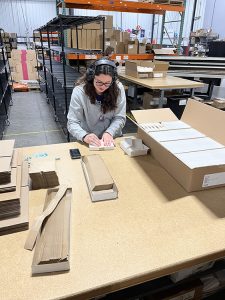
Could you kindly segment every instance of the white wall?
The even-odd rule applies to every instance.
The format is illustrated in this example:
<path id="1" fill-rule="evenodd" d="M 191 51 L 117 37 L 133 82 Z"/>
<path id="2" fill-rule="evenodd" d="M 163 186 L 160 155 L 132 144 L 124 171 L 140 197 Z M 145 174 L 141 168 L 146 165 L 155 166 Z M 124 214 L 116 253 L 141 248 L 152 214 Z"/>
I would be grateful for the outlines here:
<path id="1" fill-rule="evenodd" d="M 204 20 L 204 28 L 208 29 L 212 29 L 212 31 L 218 33 L 220 38 L 225 38 L 225 28 L 224 24 L 225 10 L 225 1 L 223 0 L 205 0 L 206 2 L 206 6 Z"/>
<path id="2" fill-rule="evenodd" d="M 43 25 L 48 21 L 56 16 L 56 11 L 55 0 L 0 0 L 0 27 L 3 28 L 7 32 L 16 32 L 20 36 L 33 36 L 33 30 Z"/>
<path id="3" fill-rule="evenodd" d="M 16 32 L 20 36 L 25 36 L 28 31 L 31 37 L 33 30 L 43 25 L 52 18 L 56 16 L 55 0 L 0 0 L 0 25 L 6 32 Z M 81 15 L 96 16 L 102 14 L 109 14 L 114 16 L 114 26 L 123 29 L 134 28 L 138 25 L 146 29 L 146 36 L 150 38 L 151 34 L 152 15 L 146 14 L 112 12 L 85 10 L 74 9 L 74 15 Z M 184 27 L 183 33 L 184 39 L 184 44 L 186 44 L 189 38 L 193 5 L 194 0 L 186 0 L 186 7 Z M 198 0 L 196 16 L 201 17 L 195 24 L 195 29 L 202 28 L 205 8 L 205 0 Z M 179 29 L 180 23 L 171 23 L 166 25 L 167 30 L 172 38 L 179 34 Z M 156 21 L 154 37 L 158 43 L 160 41 L 161 27 L 161 16 L 156 16 L 155 21 Z M 166 15 L 166 21 L 180 19 L 179 13 L 167 12 Z M 165 39 L 164 41 L 169 43 L 169 41 Z M 210 2 L 215 0 L 207 0 Z"/>

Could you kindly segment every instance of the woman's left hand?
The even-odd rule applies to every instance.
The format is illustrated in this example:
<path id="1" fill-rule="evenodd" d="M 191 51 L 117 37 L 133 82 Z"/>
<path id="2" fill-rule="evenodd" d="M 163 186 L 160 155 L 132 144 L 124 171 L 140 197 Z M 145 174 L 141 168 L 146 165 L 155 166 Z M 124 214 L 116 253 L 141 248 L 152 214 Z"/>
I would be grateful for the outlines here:
<path id="1" fill-rule="evenodd" d="M 114 144 L 114 140 L 112 136 L 112 135 L 107 132 L 105 132 L 102 137 L 103 143 L 104 141 L 104 146 L 109 146 L 113 144 Z"/>

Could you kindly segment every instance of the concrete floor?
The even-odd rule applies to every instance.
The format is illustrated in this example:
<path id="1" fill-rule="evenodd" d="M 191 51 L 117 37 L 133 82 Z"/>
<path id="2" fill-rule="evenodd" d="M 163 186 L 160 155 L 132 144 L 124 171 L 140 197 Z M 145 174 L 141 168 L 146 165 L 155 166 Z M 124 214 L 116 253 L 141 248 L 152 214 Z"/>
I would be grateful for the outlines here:
<path id="1" fill-rule="evenodd" d="M 9 117 L 10 125 L 5 128 L 3 139 L 15 139 L 15 147 L 19 147 L 34 146 L 48 144 L 53 144 L 66 142 L 66 137 L 62 131 L 59 124 L 54 120 L 54 116 L 53 111 L 51 105 L 47 103 L 46 99 L 45 94 L 38 91 L 32 91 L 28 92 L 15 92 L 12 96 L 13 100 L 13 104 L 9 110 Z"/>
<path id="2" fill-rule="evenodd" d="M 9 109 L 9 117 L 10 125 L 5 128 L 3 139 L 15 139 L 15 147 L 25 147 L 49 144 L 54 144 L 67 142 L 67 139 L 65 135 L 62 131 L 59 123 L 54 121 L 54 117 L 53 110 L 51 105 L 47 103 L 45 94 L 38 91 L 30 91 L 28 92 L 16 92 L 12 94 L 13 101 L 13 105 Z M 128 118 L 126 124 L 123 130 L 123 134 L 129 133 L 133 133 L 137 132 L 137 127 Z"/>

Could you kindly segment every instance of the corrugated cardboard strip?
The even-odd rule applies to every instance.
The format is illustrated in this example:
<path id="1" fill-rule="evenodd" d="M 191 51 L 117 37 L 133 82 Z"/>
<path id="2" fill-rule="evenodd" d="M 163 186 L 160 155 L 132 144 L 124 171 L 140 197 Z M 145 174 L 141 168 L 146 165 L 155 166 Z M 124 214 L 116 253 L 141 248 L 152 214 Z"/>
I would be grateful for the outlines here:
<path id="1" fill-rule="evenodd" d="M 37 219 L 30 230 L 25 244 L 24 248 L 28 250 L 32 250 L 35 244 L 36 240 L 37 237 L 40 231 L 42 225 L 44 221 L 54 210 L 57 206 L 58 204 L 65 194 L 68 188 L 67 186 L 61 186 L 55 196 L 51 201 L 47 207 L 43 212 Z"/>
<path id="2" fill-rule="evenodd" d="M 18 166 L 16 169 L 18 174 L 17 177 L 17 184 L 16 191 L 5 193 L 0 194 L 1 198 L 0 205 L 0 235 L 7 234 L 19 231 L 28 229 L 29 221 L 29 212 L 28 208 L 29 202 L 29 198 L 28 175 L 28 166 L 27 162 L 23 162 L 22 166 Z"/>
<path id="3" fill-rule="evenodd" d="M 36 274 L 49 272 L 64 271 L 69 270 L 70 267 L 69 262 L 70 233 L 70 217 L 72 190 L 68 188 L 63 197 L 59 202 L 55 209 L 45 220 L 42 230 L 39 234 L 37 238 L 35 250 L 32 265 L 32 274 Z M 47 192 L 44 210 L 46 210 L 49 204 L 53 200 L 54 200 L 59 189 L 55 188 L 56 189 L 49 189 Z"/>

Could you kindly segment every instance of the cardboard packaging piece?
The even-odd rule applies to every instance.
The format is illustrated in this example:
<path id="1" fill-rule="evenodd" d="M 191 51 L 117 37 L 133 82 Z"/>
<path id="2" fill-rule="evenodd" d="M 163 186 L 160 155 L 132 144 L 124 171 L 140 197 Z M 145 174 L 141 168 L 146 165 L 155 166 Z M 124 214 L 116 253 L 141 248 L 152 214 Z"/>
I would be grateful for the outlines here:
<path id="1" fill-rule="evenodd" d="M 113 180 L 100 155 L 88 155 L 88 156 L 84 156 L 83 161 L 85 163 L 86 167 L 89 177 L 90 183 L 92 190 L 93 191 L 97 191 L 111 189 L 113 186 L 114 181 Z"/>
<path id="2" fill-rule="evenodd" d="M 225 137 L 223 133 L 220 129 L 225 127 L 225 112 L 206 105 L 195 100 L 189 99 L 187 105 L 181 118 L 181 122 L 190 127 L 176 130 L 167 130 L 164 134 L 164 140 L 162 140 L 162 131 L 150 133 L 151 135 L 141 128 L 142 124 L 153 122 L 162 125 L 162 121 L 172 125 L 174 121 L 179 121 L 169 108 L 164 109 L 136 111 L 131 111 L 140 127 L 138 129 L 138 138 L 142 139 L 145 144 L 151 148 L 151 153 L 154 158 L 184 187 L 186 191 L 190 192 L 223 186 L 225 185 Z M 171 151 L 171 145 L 184 144 L 180 151 L 177 151 L 177 147 L 173 147 L 176 151 Z M 179 140 L 176 141 L 175 134 L 179 133 Z M 192 136 L 188 135 L 191 131 L 194 135 Z M 161 138 L 156 139 L 157 133 Z M 202 143 L 206 140 L 209 142 Z M 200 144 L 199 148 L 195 147 Z"/>
<path id="3" fill-rule="evenodd" d="M 158 78 L 166 76 L 169 65 L 169 63 L 165 62 L 138 60 L 127 60 L 125 63 L 125 73 L 126 75 L 138 78 L 150 78 L 154 77 Z M 138 67 L 149 68 L 149 70 L 144 71 L 140 72 Z"/>
<path id="4" fill-rule="evenodd" d="M 105 29 L 112 29 L 113 25 L 113 16 L 111 15 L 100 15 L 101 17 L 105 17 Z M 101 25 L 102 27 L 102 23 L 101 21 Z"/>

